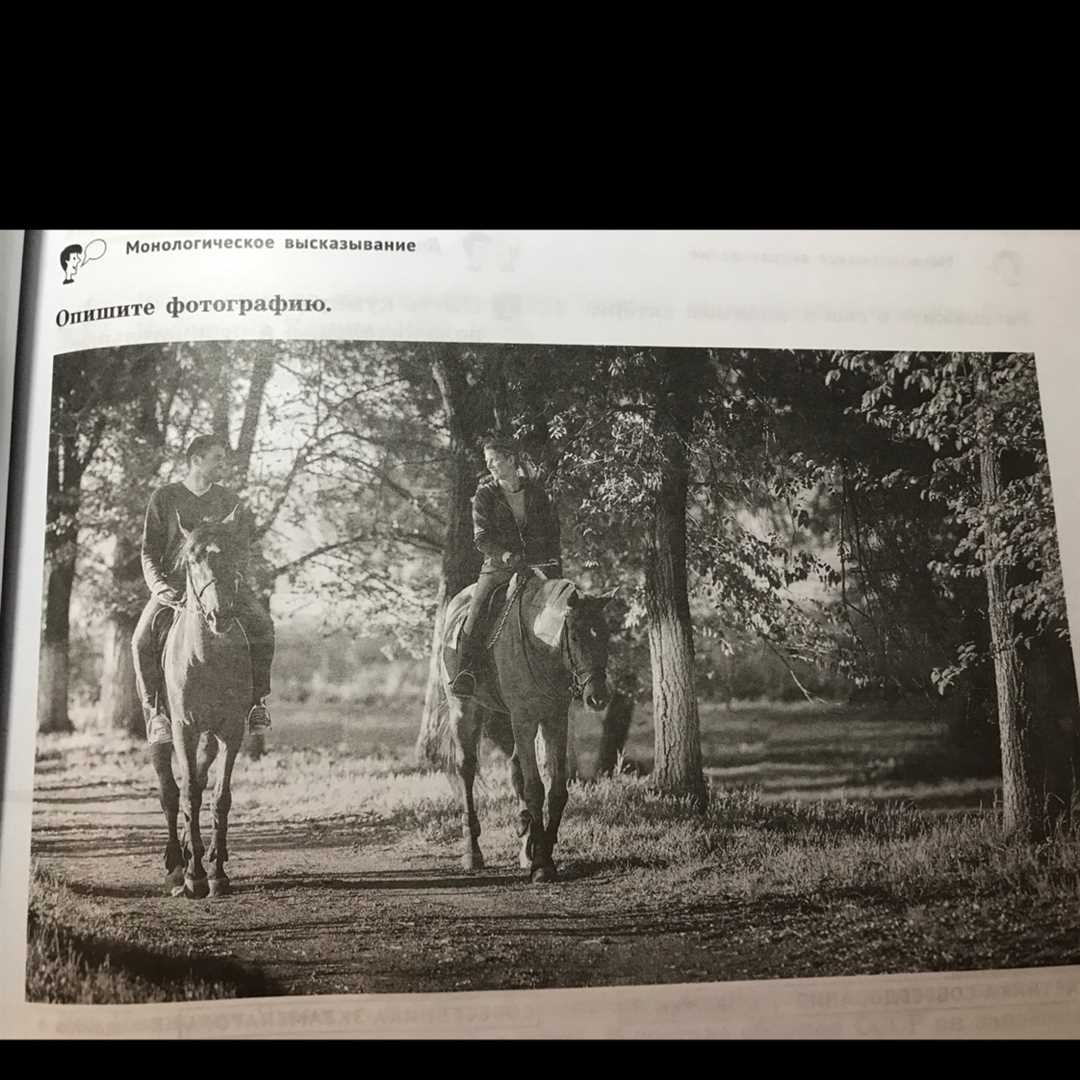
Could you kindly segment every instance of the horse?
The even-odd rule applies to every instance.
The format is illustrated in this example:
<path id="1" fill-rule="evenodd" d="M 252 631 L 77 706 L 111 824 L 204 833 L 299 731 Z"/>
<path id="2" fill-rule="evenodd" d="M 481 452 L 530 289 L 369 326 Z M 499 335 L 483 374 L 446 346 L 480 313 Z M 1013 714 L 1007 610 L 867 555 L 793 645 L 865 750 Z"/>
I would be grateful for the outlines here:
<path id="1" fill-rule="evenodd" d="M 199 899 L 224 895 L 231 890 L 225 870 L 232 771 L 243 740 L 252 687 L 252 672 L 248 638 L 234 611 L 241 576 L 235 550 L 237 542 L 235 510 L 224 521 L 181 530 L 183 542 L 176 560 L 186 571 L 186 593 L 183 605 L 177 608 L 164 646 L 163 669 L 174 743 L 150 747 L 169 833 L 166 854 L 167 883 L 173 895 Z M 213 797 L 213 836 L 207 859 L 212 866 L 209 878 L 203 863 L 205 850 L 200 831 L 201 803 L 210 768 L 220 749 L 225 749 Z M 179 786 L 174 778 L 171 759 L 174 748 L 178 762 Z M 178 814 L 183 818 L 182 844 L 177 832 Z"/>
<path id="2" fill-rule="evenodd" d="M 498 623 L 488 642 L 472 698 L 457 698 L 448 690 L 457 672 L 457 643 L 474 586 L 468 586 L 454 596 L 447 608 L 442 643 L 442 679 L 449 707 L 449 725 L 454 749 L 453 768 L 462 802 L 463 868 L 469 871 L 483 868 L 484 862 L 478 839 L 481 832 L 473 795 L 479 738 L 484 726 L 483 709 L 504 719 L 503 726 L 488 725 L 489 733 L 510 757 L 510 780 L 518 801 L 518 835 L 523 839 L 518 861 L 534 883 L 553 881 L 557 875 L 553 854 L 567 799 L 567 751 L 569 710 L 573 694 L 591 710 L 603 712 L 612 694 L 607 680 L 608 628 L 602 612 L 613 596 L 586 596 L 570 579 L 546 579 L 531 570 L 527 578 L 513 577 L 504 600 L 500 591 L 492 601 L 503 605 Z M 536 758 L 536 735 L 541 731 L 550 778 L 546 827 L 544 823 L 545 789 Z"/>

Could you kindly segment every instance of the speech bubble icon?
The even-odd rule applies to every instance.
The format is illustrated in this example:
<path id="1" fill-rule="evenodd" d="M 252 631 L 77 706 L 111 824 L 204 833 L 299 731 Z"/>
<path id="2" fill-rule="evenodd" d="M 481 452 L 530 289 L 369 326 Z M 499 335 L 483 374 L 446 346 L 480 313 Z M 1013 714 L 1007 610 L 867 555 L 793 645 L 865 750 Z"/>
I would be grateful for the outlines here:
<path id="1" fill-rule="evenodd" d="M 84 264 L 101 258 L 106 253 L 106 244 L 104 240 L 100 239 L 94 239 L 87 244 L 84 249 L 82 260 Z"/>

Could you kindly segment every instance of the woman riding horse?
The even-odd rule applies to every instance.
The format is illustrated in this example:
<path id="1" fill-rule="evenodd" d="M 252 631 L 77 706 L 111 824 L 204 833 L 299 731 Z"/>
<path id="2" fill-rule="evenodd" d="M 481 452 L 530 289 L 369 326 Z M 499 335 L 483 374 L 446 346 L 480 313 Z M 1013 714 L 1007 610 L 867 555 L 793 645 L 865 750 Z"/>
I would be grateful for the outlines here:
<path id="1" fill-rule="evenodd" d="M 560 526 L 556 509 L 540 481 L 525 477 L 519 466 L 516 449 L 511 439 L 492 437 L 485 440 L 482 447 L 489 475 L 479 483 L 472 502 L 475 545 L 485 557 L 471 600 L 463 632 L 460 670 L 451 686 L 451 692 L 461 698 L 471 697 L 475 690 L 476 675 L 488 626 L 486 614 L 493 592 L 509 581 L 516 570 L 537 566 L 547 577 L 561 577 Z"/>

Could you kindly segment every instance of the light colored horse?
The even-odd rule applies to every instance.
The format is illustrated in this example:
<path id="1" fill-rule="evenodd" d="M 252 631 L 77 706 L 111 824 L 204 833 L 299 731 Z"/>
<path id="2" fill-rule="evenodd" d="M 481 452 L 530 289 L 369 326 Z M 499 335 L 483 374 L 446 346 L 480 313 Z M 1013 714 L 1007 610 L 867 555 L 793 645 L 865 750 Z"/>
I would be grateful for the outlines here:
<path id="1" fill-rule="evenodd" d="M 510 777 L 519 805 L 520 864 L 535 883 L 556 878 L 553 850 L 568 797 L 567 772 L 568 716 L 572 695 L 580 693 L 584 705 L 601 712 L 612 694 L 607 682 L 608 630 L 602 611 L 612 597 L 585 596 L 570 580 L 529 577 L 519 590 L 511 581 L 512 604 L 504 606 L 478 675 L 475 696 L 461 700 L 448 691 L 458 668 L 457 644 L 474 585 L 463 590 L 450 601 L 446 616 L 442 658 L 456 773 L 460 786 L 464 848 L 462 864 L 469 871 L 485 865 L 478 841 L 481 830 L 472 793 L 484 710 L 508 718 L 512 741 L 492 723 L 488 731 L 505 750 L 511 750 Z M 547 793 L 538 767 L 536 745 L 538 731 L 542 735 L 550 784 Z M 547 805 L 546 827 L 544 816 L 545 793 Z"/>
<path id="2" fill-rule="evenodd" d="M 252 672 L 248 637 L 234 613 L 239 582 L 234 512 L 220 524 L 203 524 L 184 534 L 184 542 L 177 561 L 186 569 L 186 600 L 177 611 L 166 641 L 163 668 L 179 774 L 179 787 L 173 778 L 170 753 L 156 755 L 155 763 L 169 834 L 166 863 L 173 894 L 199 898 L 222 895 L 230 890 L 226 873 L 228 816 L 231 805 L 231 776 L 242 743 L 252 690 Z M 207 859 L 212 864 L 209 878 L 203 864 L 205 851 L 200 830 L 200 809 L 209 771 L 220 749 L 225 750 L 213 796 L 213 836 Z M 177 813 L 183 817 L 183 838 L 177 836 Z"/>

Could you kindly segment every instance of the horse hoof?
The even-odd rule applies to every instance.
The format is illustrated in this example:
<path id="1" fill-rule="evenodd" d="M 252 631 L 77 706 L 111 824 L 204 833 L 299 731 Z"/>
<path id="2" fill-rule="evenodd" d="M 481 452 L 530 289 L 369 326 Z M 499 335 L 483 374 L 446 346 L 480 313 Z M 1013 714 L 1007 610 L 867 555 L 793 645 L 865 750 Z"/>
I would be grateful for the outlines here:
<path id="1" fill-rule="evenodd" d="M 208 882 L 206 877 L 194 878 L 185 876 L 184 885 L 184 891 L 187 896 L 194 899 L 202 899 L 207 897 L 210 891 Z"/>
<path id="2" fill-rule="evenodd" d="M 172 895 L 176 895 L 183 892 L 185 876 L 183 866 L 173 868 L 165 877 L 165 889 Z"/>
<path id="3" fill-rule="evenodd" d="M 208 878 L 209 896 L 212 898 L 227 896 L 231 893 L 231 884 L 230 879 L 225 876 L 214 878 Z"/>
<path id="4" fill-rule="evenodd" d="M 484 865 L 484 860 L 480 850 L 466 852 L 462 857 L 461 862 L 462 868 L 467 871 L 471 871 L 483 869 Z"/>
<path id="5" fill-rule="evenodd" d="M 522 850 L 519 854 L 519 868 L 526 870 L 531 870 L 532 866 L 531 856 L 526 851 Z"/>
<path id="6" fill-rule="evenodd" d="M 531 883 L 549 883 L 556 880 L 556 873 L 554 865 L 541 865 L 532 870 L 530 877 Z"/>

